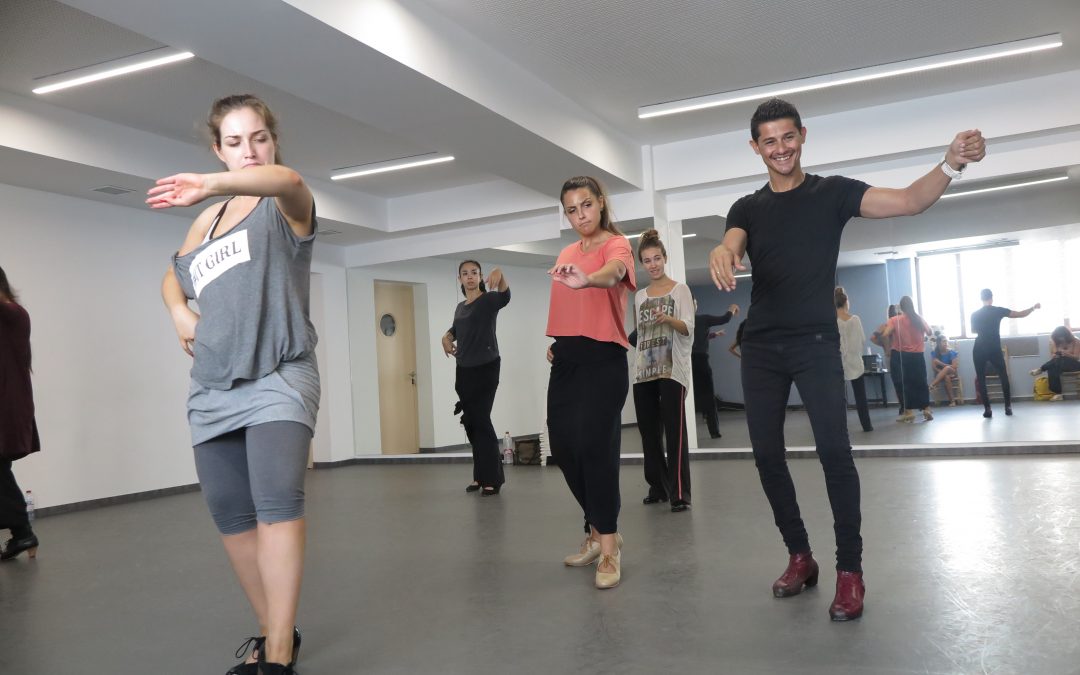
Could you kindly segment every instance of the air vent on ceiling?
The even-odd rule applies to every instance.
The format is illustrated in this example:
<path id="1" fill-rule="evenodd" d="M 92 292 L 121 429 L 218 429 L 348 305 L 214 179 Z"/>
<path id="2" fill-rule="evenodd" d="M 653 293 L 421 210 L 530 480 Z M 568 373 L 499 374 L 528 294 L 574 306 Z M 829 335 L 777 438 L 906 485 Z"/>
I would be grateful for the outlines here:
<path id="1" fill-rule="evenodd" d="M 135 190 L 114 186 L 102 186 L 104 187 L 94 188 L 92 191 L 115 196 L 135 192 Z"/>
<path id="2" fill-rule="evenodd" d="M 318 234 L 323 237 L 341 234 L 341 231 L 330 229 L 324 230 L 319 230 Z"/>

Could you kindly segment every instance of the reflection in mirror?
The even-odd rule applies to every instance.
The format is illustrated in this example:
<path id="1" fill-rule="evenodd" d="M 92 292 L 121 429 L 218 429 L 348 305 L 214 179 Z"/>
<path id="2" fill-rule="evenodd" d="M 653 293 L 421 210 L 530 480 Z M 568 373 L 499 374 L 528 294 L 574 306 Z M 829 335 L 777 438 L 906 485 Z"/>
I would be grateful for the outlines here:
<path id="1" fill-rule="evenodd" d="M 1061 400 L 1036 401 L 1036 380 L 1048 373 L 1031 374 L 1053 360 L 1050 333 L 1080 312 L 1080 182 L 1075 179 L 942 201 L 920 216 L 879 221 L 855 218 L 845 227 L 836 281 L 850 296 L 850 312 L 861 319 L 869 355 L 879 357 L 882 366 L 863 375 L 874 431 L 862 432 L 849 384 L 848 432 L 854 447 L 921 445 L 971 446 L 995 443 L 1045 445 L 1075 442 L 1080 433 L 1067 421 L 1080 411 L 1080 376 L 1065 374 L 1061 379 Z M 919 410 L 914 423 L 896 422 L 900 412 L 890 355 L 870 339 L 887 320 L 887 308 L 905 295 L 913 297 L 915 309 L 956 354 L 954 390 L 959 405 L 950 408 L 948 393 L 940 384 L 929 390 L 933 420 L 924 422 Z M 1000 379 L 993 373 L 987 380 L 994 417 L 983 419 L 972 356 L 975 339 L 970 316 L 983 305 L 978 294 L 984 287 L 994 290 L 993 304 L 1019 313 L 1040 302 L 1042 307 L 1024 318 L 1004 318 L 999 326 L 1015 415 L 1004 416 Z M 727 336 L 710 341 L 709 350 L 722 438 L 711 440 L 700 408 L 696 419 L 700 448 L 749 449 L 738 360 L 729 351 L 732 329 Z M 732 302 L 749 307 L 751 279 L 742 279 L 733 293 L 720 292 L 708 281 L 704 254 L 690 252 L 698 244 L 716 245 L 723 233 L 723 217 L 684 220 L 685 230 L 712 232 L 687 243 L 688 276 L 701 313 L 721 315 Z M 785 423 L 787 447 L 814 447 L 813 435 L 794 386 Z M 932 360 L 936 342 L 923 341 L 927 388 L 939 374 Z"/>

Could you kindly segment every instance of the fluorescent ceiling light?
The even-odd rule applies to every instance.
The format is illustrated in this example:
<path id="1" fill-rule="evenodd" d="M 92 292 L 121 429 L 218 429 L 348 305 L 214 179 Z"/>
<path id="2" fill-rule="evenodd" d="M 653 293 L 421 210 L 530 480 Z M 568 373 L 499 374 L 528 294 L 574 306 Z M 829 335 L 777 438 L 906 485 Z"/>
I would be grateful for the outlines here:
<path id="1" fill-rule="evenodd" d="M 735 280 L 736 279 L 743 278 L 748 278 L 752 277 L 752 273 L 744 273 L 742 274 L 738 274 L 734 275 Z"/>
<path id="2" fill-rule="evenodd" d="M 623 235 L 628 239 L 632 239 L 640 237 L 644 233 L 635 233 L 637 234 Z M 681 238 L 691 238 L 697 236 L 696 233 L 691 233 L 687 234 L 683 234 Z"/>
<path id="3" fill-rule="evenodd" d="M 425 155 L 421 155 L 337 169 L 331 173 L 331 180 L 340 180 L 393 171 L 453 161 L 455 157 L 448 155 L 440 155 L 436 153 L 430 153 Z"/>
<path id="4" fill-rule="evenodd" d="M 1016 246 L 1020 244 L 1019 240 L 1008 238 L 989 240 L 981 243 L 916 252 L 916 257 L 923 257 L 946 254 L 952 254 L 961 252 L 1006 247 Z"/>
<path id="5" fill-rule="evenodd" d="M 974 189 L 952 192 L 948 192 L 942 195 L 941 199 L 953 198 L 983 193 L 1026 187 L 1036 185 L 1068 180 L 1069 175 L 1063 175 L 1054 177 L 996 186 L 978 189 Z"/>
<path id="6" fill-rule="evenodd" d="M 639 107 L 638 118 L 643 119 L 703 109 L 821 89 L 977 62 L 1059 47 L 1063 44 L 1060 33 L 1039 37 L 874 66 L 768 85 Z"/>
<path id="7" fill-rule="evenodd" d="M 36 94 L 43 94 L 82 85 L 188 59 L 195 57 L 192 52 L 175 49 L 171 47 L 163 47 L 133 55 L 37 79 L 45 84 L 31 90 Z"/>

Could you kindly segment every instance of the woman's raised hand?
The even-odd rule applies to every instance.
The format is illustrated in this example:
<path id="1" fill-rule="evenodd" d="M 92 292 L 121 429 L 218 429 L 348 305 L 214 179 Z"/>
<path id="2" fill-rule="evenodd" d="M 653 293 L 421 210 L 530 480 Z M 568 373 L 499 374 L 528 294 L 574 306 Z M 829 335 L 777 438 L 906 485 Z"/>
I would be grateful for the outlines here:
<path id="1" fill-rule="evenodd" d="M 589 287 L 589 282 L 588 275 L 576 266 L 572 264 L 557 265 L 548 270 L 548 274 L 556 281 L 576 290 Z"/>
<path id="2" fill-rule="evenodd" d="M 206 178 L 203 174 L 189 173 L 182 173 L 156 180 L 156 186 L 147 191 L 148 196 L 146 203 L 155 209 L 192 206 L 199 203 L 212 195 L 208 187 Z"/>

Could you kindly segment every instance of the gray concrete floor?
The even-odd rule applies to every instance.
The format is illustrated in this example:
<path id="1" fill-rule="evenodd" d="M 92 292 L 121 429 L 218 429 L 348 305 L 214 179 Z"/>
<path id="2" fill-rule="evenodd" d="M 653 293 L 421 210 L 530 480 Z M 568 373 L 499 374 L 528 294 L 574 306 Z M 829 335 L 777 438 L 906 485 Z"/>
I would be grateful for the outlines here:
<path id="1" fill-rule="evenodd" d="M 594 568 L 566 569 L 560 559 L 580 544 L 580 514 L 555 467 L 508 467 L 509 482 L 497 498 L 464 494 L 471 469 L 461 464 L 351 466 L 308 474 L 309 562 L 299 620 L 304 635 L 300 673 L 784 673 L 830 674 L 1078 673 L 1080 591 L 1080 455 L 978 458 L 862 459 L 867 610 L 859 621 L 836 625 L 826 617 L 833 587 L 831 518 L 819 464 L 811 459 L 791 460 L 801 505 L 823 572 L 820 586 L 788 600 L 773 599 L 769 587 L 787 561 L 751 460 L 702 460 L 693 462 L 694 508 L 683 515 L 639 503 L 646 490 L 639 466 L 623 466 L 624 581 L 617 589 L 599 592 L 592 587 Z M 0 673 L 20 675 L 74 673 L 222 673 L 232 665 L 232 652 L 254 627 L 198 492 L 38 519 L 39 557 L 0 564 Z"/>

